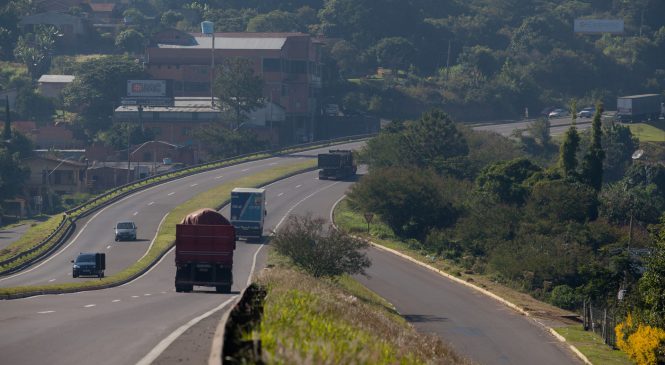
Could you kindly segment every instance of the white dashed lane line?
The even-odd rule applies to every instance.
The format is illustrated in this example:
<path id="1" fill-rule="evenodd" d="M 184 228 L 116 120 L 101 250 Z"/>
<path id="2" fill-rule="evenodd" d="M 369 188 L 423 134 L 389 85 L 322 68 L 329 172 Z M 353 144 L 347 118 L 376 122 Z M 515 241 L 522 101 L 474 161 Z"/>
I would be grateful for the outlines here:
<path id="1" fill-rule="evenodd" d="M 122 301 L 120 299 L 116 299 L 112 301 L 112 303 L 116 303 Z"/>
<path id="2" fill-rule="evenodd" d="M 190 187 L 194 187 L 200 185 L 197 183 L 193 183 L 195 184 L 191 184 Z"/>
<path id="3" fill-rule="evenodd" d="M 166 195 L 171 196 L 175 194 L 175 192 L 172 192 Z"/>
<path id="4" fill-rule="evenodd" d="M 89 308 L 97 306 L 94 304 L 87 304 L 89 305 L 85 305 L 84 308 Z"/>
<path id="5" fill-rule="evenodd" d="M 153 294 L 147 293 L 145 294 L 143 295 L 145 296 L 150 296 Z"/>
<path id="6" fill-rule="evenodd" d="M 223 178 L 223 175 L 215 177 L 215 179 L 219 179 Z"/>
<path id="7" fill-rule="evenodd" d="M 108 249 L 106 250 L 111 249 L 111 245 L 108 245 L 106 248 Z"/>
<path id="8" fill-rule="evenodd" d="M 50 310 L 48 311 L 41 311 L 37 313 L 39 314 L 46 314 L 55 313 L 55 311 Z"/>
<path id="9" fill-rule="evenodd" d="M 138 213 L 139 212 L 134 212 L 133 214 L 135 217 Z"/>
<path id="10" fill-rule="evenodd" d="M 302 187 L 302 184 L 300 184 L 295 187 L 298 188 Z"/>
<path id="11" fill-rule="evenodd" d="M 279 193 L 278 196 L 279 197 L 283 195 L 285 193 L 281 192 L 283 193 Z"/>
<path id="12" fill-rule="evenodd" d="M 150 206 L 156 203 L 153 201 L 149 203 L 148 202 L 148 206 Z"/>
<path id="13" fill-rule="evenodd" d="M 241 170 L 241 172 L 246 172 L 250 169 L 248 168 L 246 169 Z"/>
<path id="14" fill-rule="evenodd" d="M 134 295 L 130 297 L 134 298 L 138 298 L 140 297 L 136 295 Z"/>
<path id="15" fill-rule="evenodd" d="M 48 282 L 50 283 L 55 281 L 56 280 L 54 277 L 52 280 L 51 278 Z"/>
<path id="16" fill-rule="evenodd" d="M 277 162 L 273 162 L 273 163 L 268 164 L 271 166 L 278 164 L 277 163 Z"/>

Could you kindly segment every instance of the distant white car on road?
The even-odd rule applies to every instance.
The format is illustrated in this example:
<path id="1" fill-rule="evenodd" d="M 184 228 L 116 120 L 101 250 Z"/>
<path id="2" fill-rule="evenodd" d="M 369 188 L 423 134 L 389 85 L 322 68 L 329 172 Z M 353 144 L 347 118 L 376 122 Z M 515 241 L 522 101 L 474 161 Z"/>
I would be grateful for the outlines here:
<path id="1" fill-rule="evenodd" d="M 595 108 L 593 107 L 586 107 L 577 113 L 577 117 L 582 118 L 590 118 L 594 116 L 595 112 Z"/>
<path id="2" fill-rule="evenodd" d="M 564 117 L 568 115 L 568 113 L 566 110 L 558 108 L 559 109 L 555 109 L 548 114 L 548 117 L 551 118 L 557 118 Z"/>

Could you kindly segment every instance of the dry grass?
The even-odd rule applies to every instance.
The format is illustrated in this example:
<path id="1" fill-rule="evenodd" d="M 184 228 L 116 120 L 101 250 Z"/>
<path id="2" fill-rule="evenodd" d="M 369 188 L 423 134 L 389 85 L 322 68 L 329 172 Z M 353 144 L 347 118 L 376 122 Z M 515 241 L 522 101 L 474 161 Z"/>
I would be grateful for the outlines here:
<path id="1" fill-rule="evenodd" d="M 470 363 L 456 354 L 453 349 L 434 336 L 420 334 L 397 314 L 390 304 L 349 277 L 344 277 L 336 281 L 318 280 L 303 273 L 281 265 L 262 271 L 257 282 L 267 288 L 268 292 L 264 306 L 264 315 L 258 335 L 261 339 L 264 359 L 267 364 L 465 364 Z"/>

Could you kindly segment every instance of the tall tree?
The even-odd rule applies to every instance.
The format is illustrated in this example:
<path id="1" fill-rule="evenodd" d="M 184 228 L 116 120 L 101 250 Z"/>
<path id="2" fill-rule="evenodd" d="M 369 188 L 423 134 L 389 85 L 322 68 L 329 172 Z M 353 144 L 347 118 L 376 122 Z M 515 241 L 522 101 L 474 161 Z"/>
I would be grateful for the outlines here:
<path id="1" fill-rule="evenodd" d="M 49 69 L 52 56 L 56 47 L 56 38 L 59 34 L 58 30 L 54 26 L 48 25 L 37 25 L 34 33 L 28 33 L 19 37 L 14 53 L 16 58 L 25 64 L 32 79 L 35 80 Z"/>
<path id="2" fill-rule="evenodd" d="M 582 177 L 586 183 L 597 191 L 601 190 L 603 178 L 603 162 L 605 155 L 602 145 L 602 127 L 601 118 L 603 110 L 602 104 L 598 103 L 592 124 L 592 140 L 589 149 L 584 157 L 582 168 Z"/>
<path id="3" fill-rule="evenodd" d="M 222 106 L 234 112 L 232 129 L 238 128 L 246 119 L 246 114 L 263 105 L 263 99 L 262 95 L 263 87 L 263 79 L 253 71 L 252 61 L 244 58 L 227 58 L 220 67 L 216 70 L 215 89 L 215 93 L 218 97 Z"/>
<path id="4" fill-rule="evenodd" d="M 106 56 L 96 59 L 88 60 L 77 65 L 74 73 L 76 77 L 74 81 L 66 87 L 63 93 L 65 107 L 72 111 L 79 113 L 80 123 L 90 137 L 94 136 L 98 131 L 107 129 L 111 124 L 111 117 L 114 109 L 119 103 L 119 99 L 126 94 L 126 83 L 128 79 L 140 79 L 144 77 L 143 66 L 132 59 L 124 56 Z"/>

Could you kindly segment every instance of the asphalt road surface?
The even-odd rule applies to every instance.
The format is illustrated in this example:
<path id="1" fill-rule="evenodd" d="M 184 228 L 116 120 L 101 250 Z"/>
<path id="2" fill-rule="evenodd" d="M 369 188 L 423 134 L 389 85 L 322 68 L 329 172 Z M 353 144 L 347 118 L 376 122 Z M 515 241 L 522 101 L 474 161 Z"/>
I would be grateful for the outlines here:
<path id="1" fill-rule="evenodd" d="M 184 363 L 199 364 L 206 361 L 210 347 L 211 329 L 222 313 L 228 310 L 228 302 L 235 294 L 214 294 L 212 288 L 189 293 L 175 293 L 173 286 L 175 269 L 170 253 L 148 273 L 133 282 L 117 288 L 73 294 L 43 296 L 0 302 L 0 351 L 3 364 L 32 364 L 36 363 L 67 364 L 89 362 L 97 364 L 166 363 Z M 484 364 L 564 364 L 577 362 L 573 355 L 531 321 L 490 299 L 392 255 L 372 249 L 369 254 L 373 261 L 369 279 L 362 279 L 367 286 L 395 304 L 396 308 L 420 330 L 440 335 L 472 359 Z M 107 250 L 107 275 L 119 271 L 143 255 L 166 212 L 196 194 L 224 181 L 292 161 L 291 156 L 253 162 L 180 179 L 136 194 L 101 211 L 80 223 L 74 239 L 52 259 L 18 275 L 0 279 L 0 286 L 9 286 L 72 281 L 69 259 L 81 251 Z M 314 171 L 278 182 L 268 187 L 266 230 L 276 227 L 288 214 L 311 214 L 328 218 L 331 208 L 352 182 L 319 181 Z M 234 256 L 234 291 L 238 292 L 245 287 L 253 271 L 264 266 L 266 250 L 263 245 L 240 242 Z M 132 219 L 139 225 L 139 242 L 113 242 L 113 223 L 124 219 Z M 314 157 L 318 151 L 300 155 Z M 188 324 L 200 320 L 190 328 Z"/>
<path id="2" fill-rule="evenodd" d="M 47 362 L 54 364 L 76 364 L 88 362 L 99 364 L 128 364 L 137 363 L 146 356 L 164 339 L 189 322 L 215 309 L 219 309 L 218 314 L 230 308 L 224 304 L 246 286 L 253 269 L 264 266 L 266 251 L 262 245 L 239 242 L 234 257 L 234 294 L 216 294 L 213 288 L 199 288 L 193 293 L 174 293 L 175 265 L 172 251 L 148 273 L 131 283 L 116 288 L 72 294 L 41 296 L 0 302 L 0 351 L 3 364 L 33 364 Z M 319 210 L 321 196 L 337 198 L 342 195 L 351 182 L 318 181 L 316 172 L 310 172 L 270 185 L 267 189 L 267 203 L 266 232 L 275 227 L 289 214 L 313 214 Z M 110 216 L 91 221 L 85 230 L 95 228 L 95 232 L 106 232 L 112 236 L 108 223 L 119 218 Z M 207 352 L 196 354 L 183 352 L 179 355 L 194 363 L 201 363 L 201 355 L 207 360 Z M 157 229 L 146 221 L 142 223 L 141 237 L 151 237 Z M 70 277 L 69 266 L 68 261 L 64 267 L 54 272 Z M 189 179 L 182 179 L 183 189 L 191 186 Z M 163 209 L 170 209 L 175 203 L 161 204 Z M 158 222 L 164 214 L 156 214 L 154 221 Z M 38 271 L 53 274 L 43 266 Z M 156 360 L 160 354 L 154 354 L 148 360 Z M 179 191 L 176 186 L 170 186 L 164 193 L 172 189 Z M 112 249 L 108 256 L 116 254 Z M 262 168 L 273 167 L 268 164 Z"/>

